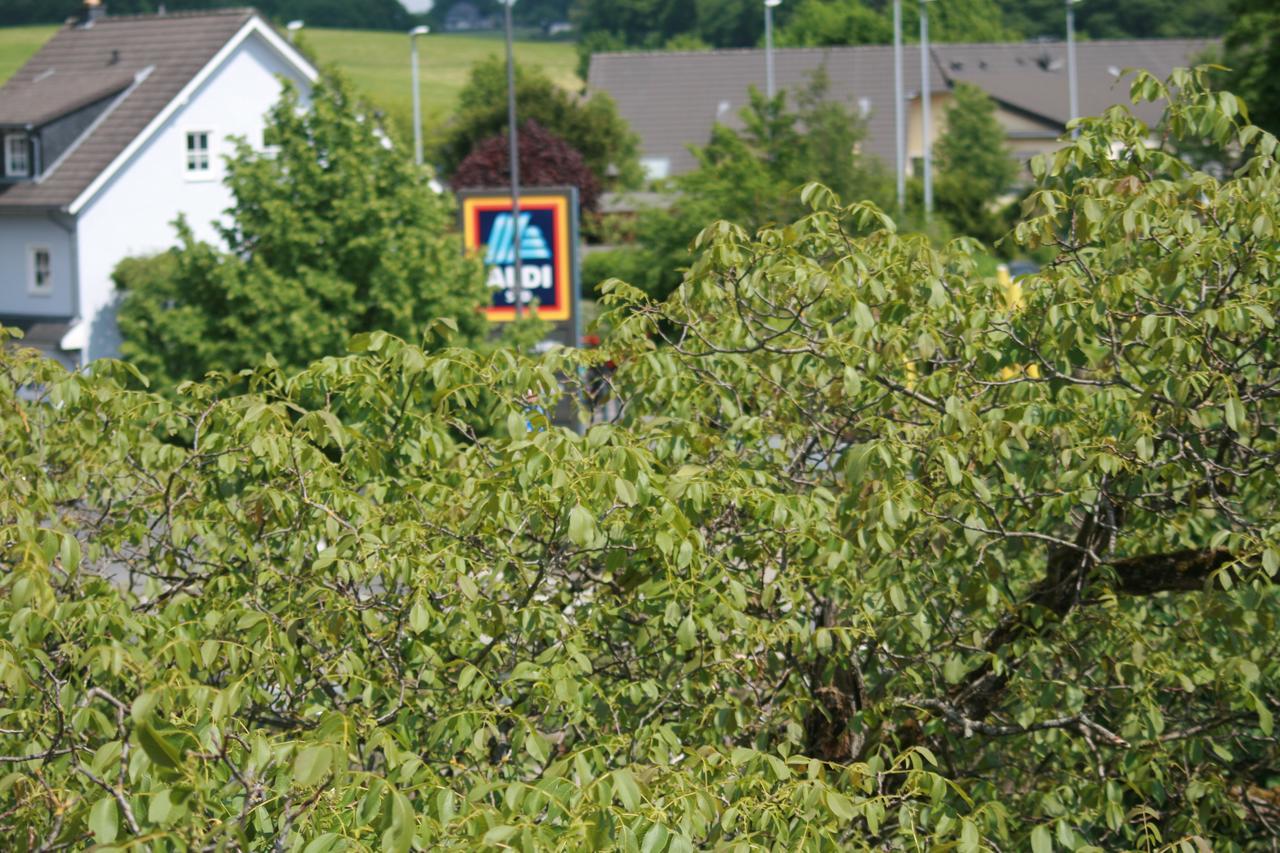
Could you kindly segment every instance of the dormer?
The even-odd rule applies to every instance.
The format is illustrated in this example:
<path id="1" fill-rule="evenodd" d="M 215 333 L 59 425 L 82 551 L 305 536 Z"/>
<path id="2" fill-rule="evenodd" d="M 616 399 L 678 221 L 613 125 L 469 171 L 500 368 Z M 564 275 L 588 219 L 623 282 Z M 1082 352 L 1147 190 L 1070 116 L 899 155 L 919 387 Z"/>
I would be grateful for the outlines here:
<path id="1" fill-rule="evenodd" d="M 56 67 L 47 68 L 23 81 L 15 81 L 0 92 L 0 180 L 9 183 L 41 179 L 112 106 L 123 93 L 139 79 L 136 71 L 111 66 L 111 56 L 106 56 L 100 72 L 62 70 Z"/>

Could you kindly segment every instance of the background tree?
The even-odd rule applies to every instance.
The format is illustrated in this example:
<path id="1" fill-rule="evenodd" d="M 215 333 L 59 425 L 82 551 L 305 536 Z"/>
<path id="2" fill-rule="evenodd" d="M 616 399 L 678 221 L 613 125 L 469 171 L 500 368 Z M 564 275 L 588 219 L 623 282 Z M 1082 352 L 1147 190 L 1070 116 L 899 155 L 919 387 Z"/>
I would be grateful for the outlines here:
<path id="1" fill-rule="evenodd" d="M 596 93 L 586 99 L 579 98 L 557 86 L 539 67 L 517 65 L 517 107 L 522 120 L 531 119 L 552 134 L 564 140 L 580 153 L 601 187 L 607 189 L 637 186 L 643 178 L 639 164 L 637 138 L 617 112 L 615 103 L 605 93 Z M 504 62 L 495 56 L 473 66 L 468 83 L 460 93 L 458 105 L 438 154 L 445 175 L 450 176 L 479 143 L 502 132 L 507 124 L 506 75 Z"/>
<path id="2" fill-rule="evenodd" d="M 530 187 L 573 186 L 578 188 L 580 206 L 587 211 L 597 211 L 599 198 L 599 188 L 594 175 L 586 165 L 581 155 L 563 140 L 548 132 L 532 119 L 521 124 L 518 142 L 521 184 Z M 505 133 L 479 143 L 454 172 L 451 183 L 454 189 L 506 187 L 510 186 L 509 137 Z"/>
<path id="3" fill-rule="evenodd" d="M 957 234 L 975 237 L 991 244 L 1004 235 L 1010 224 L 995 211 L 999 198 L 1011 189 L 1018 173 L 1018 165 L 1009 150 L 1004 129 L 995 116 L 996 105 L 980 88 L 964 83 L 955 86 L 946 116 L 946 129 L 934 147 L 939 172 L 936 189 L 937 208 Z"/>
<path id="4" fill-rule="evenodd" d="M 830 46 L 890 43 L 893 37 L 891 17 L 886 17 L 880 10 L 861 2 L 839 2 L 835 0 L 800 0 L 778 32 L 778 43 L 785 46 Z"/>
<path id="5" fill-rule="evenodd" d="M 597 353 L 427 350 L 379 332 L 357 337 L 352 352 L 289 375 L 263 365 L 236 394 L 224 379 L 158 397 L 115 362 L 76 375 L 6 345 L 0 355 L 0 476 L 0 830 L 26 848 L 150 845 L 175 849 L 638 849 L 1271 850 L 1280 829 L 1275 714 L 1280 708 L 1280 498 L 1280 343 L 1272 311 L 1280 301 L 1280 174 L 1275 138 L 1241 122 L 1233 104 L 1181 72 L 1167 85 L 1139 76 L 1135 95 L 1169 98 L 1169 139 L 1203 132 L 1249 151 L 1249 165 L 1222 181 L 1188 167 L 1149 127 L 1118 110 L 1084 122 L 1081 135 L 1036 169 L 1037 185 L 1014 237 L 1058 254 L 1016 297 L 976 272 L 976 245 L 901 234 L 873 205 L 841 203 L 818 184 L 805 187 L 806 215 L 752 234 L 723 221 L 704 230 L 687 281 L 665 304 L 613 282 L 607 339 Z M 526 394 L 555 397 L 558 377 L 612 358 L 620 417 L 579 433 L 530 421 Z M 456 426 L 476 419 L 506 430 L 480 439 Z"/>
<path id="6" fill-rule="evenodd" d="M 264 156 L 243 143 L 228 162 L 226 180 L 234 200 L 229 223 L 218 227 L 227 249 L 196 242 L 187 226 L 179 225 L 180 246 L 155 258 L 122 262 L 115 277 L 124 294 L 119 316 L 123 356 L 166 385 L 214 370 L 233 371 L 259 364 L 269 355 L 292 370 L 320 357 L 345 351 L 347 338 L 358 331 L 382 329 L 416 340 L 429 322 L 440 317 L 453 318 L 465 340 L 476 340 L 484 333 L 484 319 L 476 310 L 486 296 L 480 269 L 463 259 L 458 248 L 452 200 L 429 189 L 427 173 L 412 165 L 401 148 L 387 147 L 384 136 L 340 80 L 328 79 L 316 86 L 305 109 L 295 91 L 288 88 L 269 116 L 268 132 L 276 152 Z"/>
<path id="7" fill-rule="evenodd" d="M 796 107 L 788 106 L 789 93 L 782 91 L 772 102 L 753 89 L 750 105 L 741 112 L 742 130 L 716 125 L 708 145 L 696 151 L 698 168 L 670 182 L 675 197 L 672 209 L 644 211 L 637 220 L 636 247 L 588 257 L 583 276 L 589 286 L 606 277 L 622 277 L 656 298 L 663 298 L 681 281 L 681 270 L 690 263 L 689 244 L 707 222 L 725 216 L 752 228 L 787 222 L 804 210 L 795 190 L 809 180 L 819 180 L 839 191 L 844 197 L 888 202 L 892 194 L 891 179 L 877 161 L 859 154 L 858 145 L 865 133 L 864 123 L 842 104 L 829 98 L 826 70 L 819 70 L 804 89 L 795 94 Z"/>
<path id="8" fill-rule="evenodd" d="M 1223 62 L 1231 69 L 1227 76 L 1230 87 L 1244 98 L 1253 121 L 1274 132 L 1280 131 L 1280 12 L 1273 3 L 1262 0 L 1234 0 L 1231 9 L 1233 14 L 1231 26 L 1226 37 Z"/>

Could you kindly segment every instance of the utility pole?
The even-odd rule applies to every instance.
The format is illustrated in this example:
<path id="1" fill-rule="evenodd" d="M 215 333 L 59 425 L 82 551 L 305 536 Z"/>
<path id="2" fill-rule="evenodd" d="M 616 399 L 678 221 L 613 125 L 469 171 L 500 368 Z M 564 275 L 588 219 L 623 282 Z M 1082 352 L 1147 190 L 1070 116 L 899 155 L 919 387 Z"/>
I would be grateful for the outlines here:
<path id="1" fill-rule="evenodd" d="M 902 0 L 893 0 L 894 47 L 894 101 L 897 211 L 900 217 L 905 213 L 905 184 L 906 152 L 904 102 L 903 65 L 902 12 L 901 4 Z"/>
<path id="2" fill-rule="evenodd" d="M 523 316 L 524 291 L 522 277 L 522 237 L 520 203 L 520 188 L 516 102 L 516 83 L 513 41 L 512 6 L 516 0 L 504 0 L 508 99 L 509 153 L 512 204 L 514 256 L 513 273 L 514 315 L 517 320 Z"/>
<path id="3" fill-rule="evenodd" d="M 429 33 L 429 27 L 424 25 L 413 28 L 409 33 L 411 46 L 411 62 L 415 163 L 420 166 L 424 164 L 422 119 L 421 112 L 419 59 L 417 37 Z"/>
<path id="4" fill-rule="evenodd" d="M 1077 67 L 1074 35 L 1075 25 L 1074 4 L 1079 0 L 1065 0 L 1066 17 L 1067 51 L 1069 98 L 1069 120 L 1077 119 L 1080 115 L 1078 92 Z M 1072 129 L 1073 138 L 1079 135 L 1079 129 Z"/>
<path id="5" fill-rule="evenodd" d="M 930 119 L 931 115 L 930 68 L 930 55 L 928 37 L 928 4 L 932 0 L 920 0 L 920 41 L 922 132 L 922 151 L 924 202 L 924 222 L 928 224 L 933 208 L 933 196 Z"/>

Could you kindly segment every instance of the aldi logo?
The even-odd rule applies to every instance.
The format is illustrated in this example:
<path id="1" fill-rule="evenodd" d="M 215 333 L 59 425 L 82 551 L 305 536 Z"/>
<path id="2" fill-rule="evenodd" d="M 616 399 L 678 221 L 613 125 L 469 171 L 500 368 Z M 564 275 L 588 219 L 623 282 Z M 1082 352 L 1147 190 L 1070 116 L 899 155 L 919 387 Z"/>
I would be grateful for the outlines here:
<path id="1" fill-rule="evenodd" d="M 524 305 L 545 320 L 557 321 L 571 319 L 571 198 L 569 193 L 538 192 L 521 198 L 519 222 L 522 285 L 519 290 Z M 464 241 L 466 250 L 479 253 L 486 267 L 486 279 L 493 298 L 486 313 L 491 320 L 502 322 L 514 320 L 517 295 L 514 276 L 516 225 L 509 194 L 474 192 L 461 194 Z"/>

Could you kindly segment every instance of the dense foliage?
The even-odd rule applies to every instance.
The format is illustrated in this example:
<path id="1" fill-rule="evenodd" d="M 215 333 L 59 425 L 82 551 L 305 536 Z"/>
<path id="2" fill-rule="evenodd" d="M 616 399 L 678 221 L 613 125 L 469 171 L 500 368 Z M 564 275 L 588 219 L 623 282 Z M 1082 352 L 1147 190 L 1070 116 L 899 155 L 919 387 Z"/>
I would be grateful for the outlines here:
<path id="1" fill-rule="evenodd" d="M 291 377 L 263 366 L 246 394 L 193 384 L 174 400 L 143 391 L 125 369 L 99 362 L 90 376 L 7 351 L 0 362 L 0 826 L 14 849 L 100 845 L 224 849 L 726 849 L 1272 849 L 1280 822 L 1280 750 L 1272 720 L 1280 705 L 1280 500 L 1280 342 L 1273 315 L 1280 298 L 1280 175 L 1275 138 L 1239 123 L 1234 101 L 1177 76 L 1167 139 L 1206 134 L 1249 151 L 1248 165 L 1224 182 L 1191 170 L 1122 109 L 1084 122 L 1082 135 L 1041 166 L 1018 239 L 1057 247 L 1058 259 L 1012 294 L 975 275 L 971 241 L 935 249 L 864 203 L 843 207 L 821 186 L 807 187 L 808 216 L 752 234 L 724 222 L 707 229 L 686 284 L 662 305 L 618 282 L 611 286 L 611 335 L 594 355 L 430 352 L 378 332 Z M 619 418 L 579 434 L 546 425 L 523 401 L 551 395 L 575 362 L 614 359 Z M 505 435 L 476 440 L 458 425 L 476 415 L 505 427 Z M 1139 76 L 1137 95 L 1163 97 L 1160 82 Z"/>
<path id="2" fill-rule="evenodd" d="M 264 14 L 280 22 L 301 19 L 314 26 L 402 30 L 410 25 L 411 17 L 398 0 L 364 0 L 354 3 L 343 0 L 257 0 L 252 5 Z M 0 26 L 28 23 L 59 23 L 80 13 L 84 0 L 6 0 L 0 14 Z M 170 12 L 250 5 L 240 0 L 109 0 L 105 4 L 111 14 L 154 13 L 162 7 Z"/>
<path id="3" fill-rule="evenodd" d="M 563 140 L 550 133 L 534 120 L 528 120 L 521 125 L 517 141 L 521 187 L 573 186 L 579 189 L 579 204 L 585 211 L 596 211 L 599 199 L 599 186 L 594 175 L 586 165 L 581 155 Z M 504 133 L 480 142 L 455 170 L 451 182 L 453 189 L 509 187 L 510 183 L 509 135 Z"/>
<path id="4" fill-rule="evenodd" d="M 429 323 L 442 316 L 456 320 L 464 342 L 479 340 L 485 333 L 484 317 L 476 310 L 487 299 L 481 270 L 460 253 L 452 199 L 431 190 L 428 172 L 413 165 L 369 119 L 343 82 L 329 79 L 314 86 L 308 109 L 301 109 L 298 94 L 290 87 L 269 115 L 267 134 L 273 149 L 265 153 L 242 143 L 227 164 L 226 180 L 235 201 L 227 222 L 216 226 L 226 247 L 198 242 L 184 223 L 179 226 L 180 246 L 158 256 L 124 261 L 114 276 L 124 295 L 119 314 L 124 356 L 165 388 L 212 370 L 235 371 L 261 364 L 268 356 L 293 371 L 322 356 L 344 352 L 348 338 L 359 331 L 386 330 L 416 342 Z"/>
<path id="5" fill-rule="evenodd" d="M 826 71 L 820 68 L 807 85 L 794 93 L 782 91 L 771 101 L 754 90 L 749 105 L 741 111 L 742 129 L 715 125 L 708 145 L 696 151 L 699 167 L 669 183 L 675 197 L 671 209 L 642 211 L 636 225 L 635 246 L 588 258 L 583 274 L 588 287 L 609 276 L 621 277 L 655 298 L 663 298 L 681 282 L 682 269 L 690 265 L 689 245 L 706 223 L 721 217 L 734 220 L 750 230 L 788 222 L 805 212 L 796 191 L 807 181 L 820 181 L 844 198 L 869 199 L 886 205 L 892 198 L 891 180 L 875 159 L 859 154 L 858 144 L 866 132 L 862 119 L 850 113 L 842 103 L 829 98 Z"/>
<path id="6" fill-rule="evenodd" d="M 522 120 L 532 120 L 567 143 L 581 154 L 600 186 L 608 189 L 636 186 L 642 179 L 638 156 L 638 139 L 618 113 L 613 100 L 606 93 L 594 93 L 588 98 L 580 98 L 558 86 L 539 67 L 517 65 L 516 94 L 518 112 Z M 478 144 L 504 131 L 507 121 L 507 88 L 505 62 L 495 56 L 473 66 L 468 82 L 460 94 L 457 106 L 438 154 L 438 158 L 446 175 L 451 175 Z"/>
<path id="7" fill-rule="evenodd" d="M 933 148 L 939 173 L 935 193 L 938 212 L 946 219 L 954 233 L 962 234 L 993 243 L 1005 235 L 1010 225 L 999 211 L 999 199 L 1011 189 L 1019 171 L 1018 164 L 1009 151 L 1004 128 L 995 117 L 995 104 L 983 91 L 972 85 L 961 83 L 954 88 L 945 119 L 945 130 Z"/>
<path id="8" fill-rule="evenodd" d="M 575 13 L 583 39 L 596 50 L 640 47 L 652 49 L 693 42 L 712 47 L 746 47 L 758 45 L 763 36 L 763 9 L 757 0 L 576 0 Z M 1203 37 L 1223 34 L 1235 17 L 1229 7 L 1233 0 L 1134 0 L 1122 3 L 1087 0 L 1076 7 L 1077 25 L 1081 36 L 1093 38 Z M 930 5 L 931 34 L 938 41 L 979 42 L 1042 38 L 1064 39 L 1065 18 L 1063 0 L 947 0 Z M 813 46 L 888 43 L 892 37 L 892 4 L 886 0 L 788 0 L 774 10 L 780 44 Z M 904 27 L 908 40 L 914 40 L 918 25 L 918 3 L 903 2 Z M 1270 0 L 1235 0 L 1270 8 Z"/>

